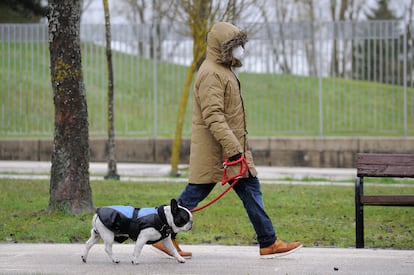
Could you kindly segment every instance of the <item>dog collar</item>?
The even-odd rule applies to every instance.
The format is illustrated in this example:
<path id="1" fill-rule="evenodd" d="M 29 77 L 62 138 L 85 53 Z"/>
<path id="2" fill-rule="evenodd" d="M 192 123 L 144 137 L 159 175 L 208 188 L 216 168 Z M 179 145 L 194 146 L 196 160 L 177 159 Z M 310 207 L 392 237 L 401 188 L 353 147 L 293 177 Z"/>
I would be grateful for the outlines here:
<path id="1" fill-rule="evenodd" d="M 157 211 L 160 218 L 163 224 L 160 230 L 159 230 L 162 236 L 162 238 L 168 237 L 172 232 L 173 231 L 171 226 L 169 226 L 165 215 L 164 208 L 165 205 L 161 205 L 163 206 L 158 207 Z"/>

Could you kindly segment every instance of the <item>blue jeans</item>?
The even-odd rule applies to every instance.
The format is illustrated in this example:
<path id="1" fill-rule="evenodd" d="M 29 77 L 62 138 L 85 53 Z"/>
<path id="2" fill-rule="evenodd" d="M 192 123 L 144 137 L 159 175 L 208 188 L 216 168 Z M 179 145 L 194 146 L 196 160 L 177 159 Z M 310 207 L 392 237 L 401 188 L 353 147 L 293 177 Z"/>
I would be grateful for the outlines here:
<path id="1" fill-rule="evenodd" d="M 257 239 L 261 248 L 269 246 L 275 242 L 276 238 L 276 234 L 272 222 L 267 214 L 265 210 L 259 181 L 257 177 L 250 177 L 248 178 L 241 178 L 233 188 L 243 203 L 245 209 L 257 235 Z M 188 184 L 179 197 L 180 204 L 190 210 L 195 208 L 203 199 L 207 197 L 214 187 L 216 183 L 208 184 L 192 184 Z"/>

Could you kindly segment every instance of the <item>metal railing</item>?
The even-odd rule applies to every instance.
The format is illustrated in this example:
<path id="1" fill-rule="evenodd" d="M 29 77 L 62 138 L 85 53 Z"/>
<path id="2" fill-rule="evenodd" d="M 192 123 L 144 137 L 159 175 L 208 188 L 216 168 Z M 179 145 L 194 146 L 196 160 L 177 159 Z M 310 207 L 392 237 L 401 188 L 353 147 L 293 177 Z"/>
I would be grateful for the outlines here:
<path id="1" fill-rule="evenodd" d="M 409 136 L 414 133 L 414 101 L 413 38 L 410 31 L 414 26 L 402 21 L 368 21 L 364 22 L 310 22 L 255 24 L 239 24 L 249 32 L 249 42 L 246 46 L 246 56 L 243 67 L 237 71 L 241 80 L 247 111 L 249 136 L 304 136 L 382 135 Z M 115 127 L 117 136 L 173 137 L 181 94 L 187 69 L 192 57 L 192 40 L 184 34 L 185 28 L 176 26 L 122 25 L 112 25 L 112 41 L 115 81 Z M 52 136 L 54 128 L 54 116 L 53 95 L 50 82 L 48 39 L 47 26 L 43 24 L 0 24 L 0 136 Z M 81 25 L 81 31 L 83 72 L 87 95 L 90 136 L 105 136 L 107 129 L 107 87 L 104 25 Z M 191 99 L 189 103 L 183 136 L 189 136 L 191 132 Z"/>

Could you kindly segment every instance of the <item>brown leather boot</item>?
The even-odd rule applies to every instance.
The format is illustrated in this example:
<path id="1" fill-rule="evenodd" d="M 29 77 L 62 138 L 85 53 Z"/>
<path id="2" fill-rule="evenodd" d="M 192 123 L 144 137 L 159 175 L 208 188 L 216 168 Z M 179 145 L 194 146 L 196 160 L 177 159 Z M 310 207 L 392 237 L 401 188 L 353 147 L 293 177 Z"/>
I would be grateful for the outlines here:
<path id="1" fill-rule="evenodd" d="M 190 252 L 182 251 L 178 244 L 177 240 L 176 239 L 172 239 L 174 245 L 180 255 L 184 258 L 190 258 L 192 257 L 192 253 Z M 168 250 L 162 243 L 163 242 L 157 242 L 151 245 L 156 248 L 166 254 L 171 257 L 173 256 Z"/>
<path id="2" fill-rule="evenodd" d="M 299 242 L 288 243 L 278 239 L 271 245 L 267 247 L 263 248 L 260 249 L 260 252 L 261 258 L 266 258 L 266 259 L 284 256 L 291 253 L 296 251 L 297 250 L 302 247 L 302 244 Z"/>

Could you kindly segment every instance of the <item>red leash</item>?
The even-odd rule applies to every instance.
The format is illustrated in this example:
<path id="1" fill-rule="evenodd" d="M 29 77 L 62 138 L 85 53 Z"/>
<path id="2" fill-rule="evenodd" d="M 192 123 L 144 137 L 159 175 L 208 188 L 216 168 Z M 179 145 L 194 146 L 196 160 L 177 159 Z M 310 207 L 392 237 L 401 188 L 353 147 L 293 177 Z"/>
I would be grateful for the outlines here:
<path id="1" fill-rule="evenodd" d="M 221 198 L 230 190 L 236 185 L 238 181 L 242 176 L 242 175 L 246 173 L 248 169 L 248 163 L 243 154 L 238 160 L 233 161 L 229 161 L 229 158 L 225 159 L 224 164 L 223 162 L 224 169 L 223 176 L 221 182 L 222 187 L 224 185 L 228 182 L 232 182 L 224 191 L 215 198 L 209 202 L 202 206 L 190 210 L 191 213 L 196 212 L 208 207 L 217 201 Z M 232 177 L 228 178 L 227 177 L 227 169 L 229 166 L 236 165 L 236 164 L 240 164 L 240 168 L 239 173 Z"/>

